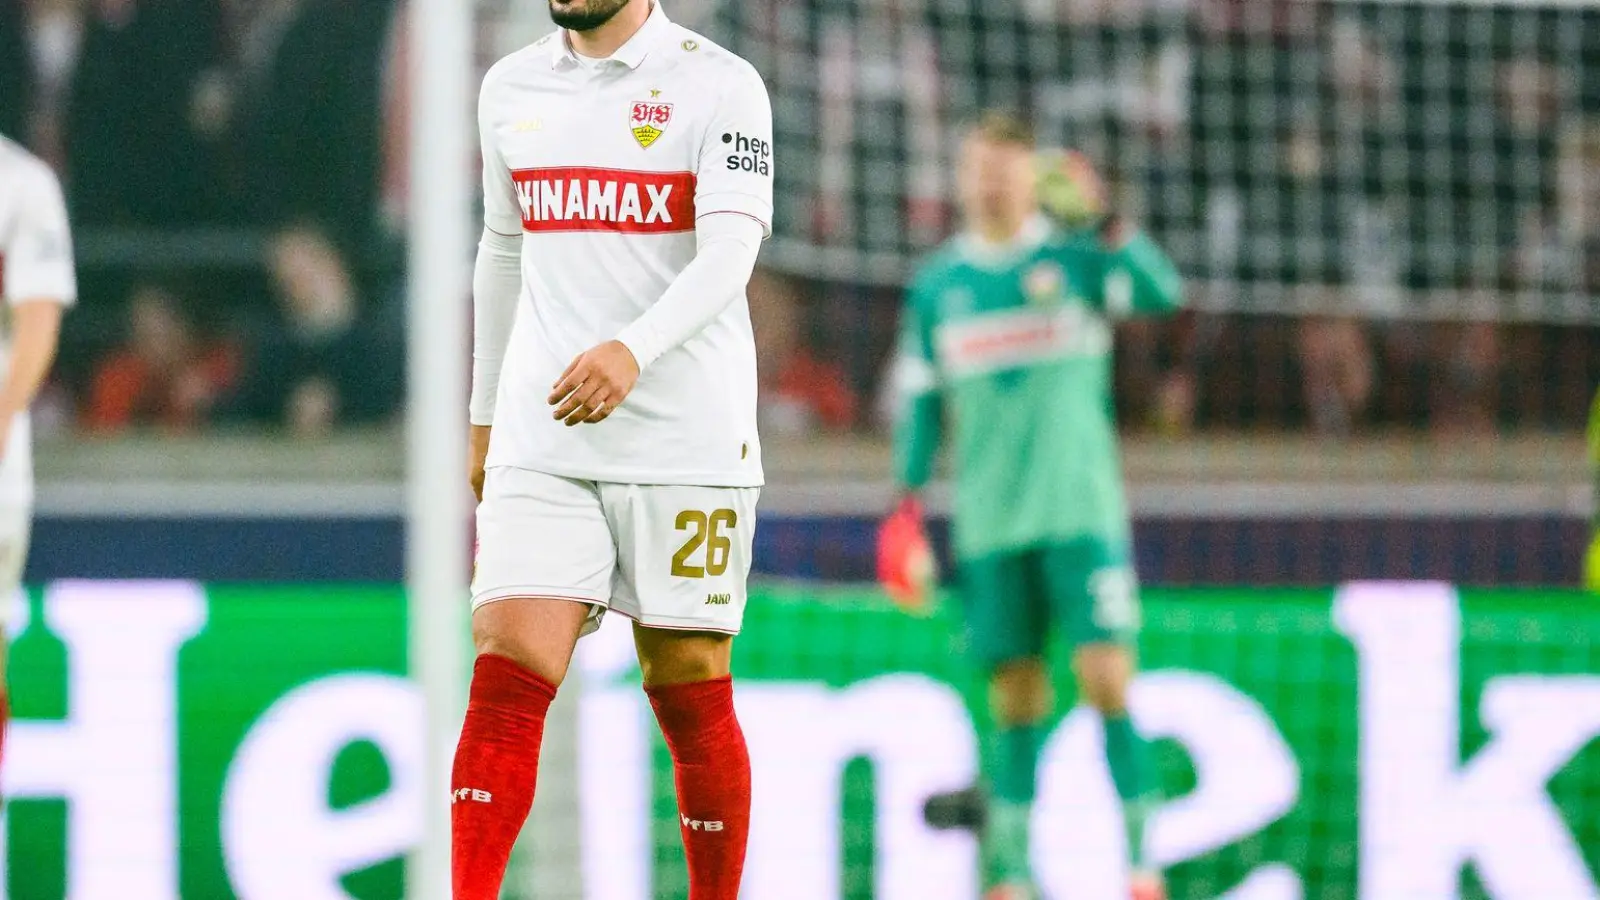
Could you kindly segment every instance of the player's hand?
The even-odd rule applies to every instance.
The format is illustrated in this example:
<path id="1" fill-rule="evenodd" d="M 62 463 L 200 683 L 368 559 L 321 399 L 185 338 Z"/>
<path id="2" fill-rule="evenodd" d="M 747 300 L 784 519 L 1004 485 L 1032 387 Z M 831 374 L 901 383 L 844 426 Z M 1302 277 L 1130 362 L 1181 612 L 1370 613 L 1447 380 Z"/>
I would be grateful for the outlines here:
<path id="1" fill-rule="evenodd" d="M 1044 150 L 1039 153 L 1036 160 L 1038 202 L 1041 209 L 1047 216 L 1064 228 L 1081 229 L 1097 226 L 1106 220 L 1110 212 L 1110 197 L 1105 183 L 1084 154 L 1070 150 Z"/>
<path id="2" fill-rule="evenodd" d="M 547 402 L 556 407 L 553 417 L 569 426 L 603 421 L 625 400 L 637 381 L 640 370 L 632 351 L 620 341 L 612 340 L 587 350 L 574 359 L 553 386 Z"/>
<path id="3" fill-rule="evenodd" d="M 491 434 L 491 426 L 471 425 L 469 431 L 469 483 L 478 502 L 482 502 L 485 477 L 485 465 Z"/>
<path id="4" fill-rule="evenodd" d="M 879 581 L 891 599 L 904 610 L 917 614 L 926 614 L 930 609 L 937 578 L 937 563 L 925 529 L 922 505 L 914 496 L 907 496 L 883 522 L 878 533 L 877 557 Z"/>

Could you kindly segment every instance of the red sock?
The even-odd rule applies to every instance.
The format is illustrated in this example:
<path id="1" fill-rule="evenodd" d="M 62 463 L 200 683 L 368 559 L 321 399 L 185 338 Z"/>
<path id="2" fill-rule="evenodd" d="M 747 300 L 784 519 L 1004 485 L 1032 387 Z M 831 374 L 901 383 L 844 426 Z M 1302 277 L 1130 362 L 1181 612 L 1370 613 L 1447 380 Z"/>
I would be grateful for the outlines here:
<path id="1" fill-rule="evenodd" d="M 646 688 L 674 762 L 675 781 L 689 876 L 689 900 L 737 900 L 747 844 L 751 797 L 751 777 L 748 750 L 734 711 L 731 676 L 702 682 Z"/>
<path id="2" fill-rule="evenodd" d="M 533 799 L 545 716 L 557 688 L 541 677 L 501 656 L 481 655 L 476 659 L 465 720 L 452 770 L 452 846 L 453 900 L 497 900 L 512 846 L 527 818 Z"/>

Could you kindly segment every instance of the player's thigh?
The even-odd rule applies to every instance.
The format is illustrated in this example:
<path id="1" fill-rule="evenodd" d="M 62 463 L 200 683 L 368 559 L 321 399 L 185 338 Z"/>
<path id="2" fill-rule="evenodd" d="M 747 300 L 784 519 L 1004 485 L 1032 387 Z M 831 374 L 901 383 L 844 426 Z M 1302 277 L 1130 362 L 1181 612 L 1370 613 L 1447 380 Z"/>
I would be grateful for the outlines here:
<path id="1" fill-rule="evenodd" d="M 1044 656 L 1049 630 L 1048 608 L 1036 574 L 1036 561 L 1031 550 L 991 554 L 958 562 L 960 596 L 969 656 L 988 672 L 1007 664 Z"/>
<path id="2" fill-rule="evenodd" d="M 612 587 L 612 608 L 651 629 L 735 634 L 741 629 L 747 597 L 747 580 L 751 565 L 758 488 L 602 484 L 600 488 L 605 511 L 617 548 L 617 565 Z"/>
<path id="3" fill-rule="evenodd" d="M 615 545 L 600 504 L 599 489 L 592 483 L 509 467 L 496 467 L 487 473 L 483 500 L 477 509 L 477 546 L 472 587 L 475 635 L 482 650 L 486 644 L 512 650 L 507 655 L 537 653 L 542 661 L 564 663 L 551 656 L 570 655 L 572 638 L 563 623 L 574 619 L 586 633 L 596 627 L 609 599 L 616 557 Z"/>
<path id="4" fill-rule="evenodd" d="M 1124 542 L 1092 538 L 1083 538 L 1054 544 L 1041 550 L 1041 569 L 1053 616 L 1074 648 L 1096 644 L 1133 645 L 1142 623 L 1138 585 L 1130 550 Z"/>
<path id="5" fill-rule="evenodd" d="M 707 631 L 684 631 L 650 627 L 636 622 L 634 626 L 635 643 L 643 681 L 647 687 L 700 682 L 730 675 L 733 634 Z"/>

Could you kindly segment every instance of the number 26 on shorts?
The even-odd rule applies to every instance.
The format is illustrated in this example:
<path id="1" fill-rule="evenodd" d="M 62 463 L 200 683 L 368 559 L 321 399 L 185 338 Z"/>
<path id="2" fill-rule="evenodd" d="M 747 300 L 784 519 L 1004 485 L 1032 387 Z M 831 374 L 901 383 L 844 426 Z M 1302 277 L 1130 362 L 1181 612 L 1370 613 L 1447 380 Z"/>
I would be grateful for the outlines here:
<path id="1" fill-rule="evenodd" d="M 736 527 L 738 520 L 736 511 L 727 507 L 706 512 L 699 510 L 683 510 L 676 516 L 675 529 L 690 532 L 688 538 L 673 555 L 671 573 L 673 577 L 698 578 L 722 576 L 726 571 L 731 558 L 732 542 L 726 531 Z M 705 549 L 703 565 L 691 561 L 703 545 Z"/>

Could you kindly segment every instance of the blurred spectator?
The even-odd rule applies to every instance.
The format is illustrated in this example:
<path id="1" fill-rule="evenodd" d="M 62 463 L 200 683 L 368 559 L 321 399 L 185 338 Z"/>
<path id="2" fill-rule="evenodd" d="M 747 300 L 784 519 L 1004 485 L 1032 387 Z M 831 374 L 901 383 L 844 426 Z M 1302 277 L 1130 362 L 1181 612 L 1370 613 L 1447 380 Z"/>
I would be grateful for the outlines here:
<path id="1" fill-rule="evenodd" d="M 760 375 L 760 424 L 764 431 L 789 435 L 813 433 L 818 428 L 836 430 L 855 425 L 858 401 L 841 368 L 817 359 L 807 347 L 802 329 L 801 294 L 798 283 L 765 269 L 757 269 L 748 290 Z"/>
<path id="2" fill-rule="evenodd" d="M 217 147 L 209 142 L 203 112 L 208 102 L 208 76 L 219 63 L 220 6 L 216 0 L 81 0 L 75 4 L 49 0 L 44 6 L 55 18 L 51 27 L 68 27 L 70 21 L 59 17 L 74 13 L 82 15 L 81 45 L 74 54 L 66 40 L 49 49 L 59 56 L 75 57 L 65 118 L 65 143 L 74 220 L 78 226 L 111 225 L 180 226 L 202 222 L 218 214 L 225 191 L 217 161 Z"/>
<path id="3" fill-rule="evenodd" d="M 28 45 L 26 58 L 29 66 L 32 92 L 27 99 L 26 139 L 39 154 L 59 170 L 65 171 L 67 166 L 66 125 L 67 111 L 74 73 L 81 55 L 85 29 L 83 0 L 32 0 L 25 3 Z"/>
<path id="4" fill-rule="evenodd" d="M 927 248 L 943 237 L 947 222 L 945 172 L 947 167 L 949 138 L 936 40 L 922 0 L 869 0 L 861 3 L 828 3 L 822 7 L 817 61 L 821 107 L 816 125 L 819 142 L 812 225 L 821 244 L 854 248 L 870 254 L 903 254 L 907 248 Z"/>
<path id="5" fill-rule="evenodd" d="M 1565 73 L 1534 56 L 1525 54 L 1497 65 L 1494 75 L 1495 177 L 1498 204 L 1499 244 L 1507 247 L 1532 227 L 1540 227 L 1548 222 L 1560 195 L 1556 185 L 1558 144 L 1562 140 L 1567 100 L 1572 91 Z"/>
<path id="6" fill-rule="evenodd" d="M 275 320 L 252 350 L 248 382 L 236 401 L 235 414 L 255 421 L 286 426 L 297 436 L 321 436 L 337 425 L 374 423 L 395 413 L 403 388 L 403 344 L 397 331 L 380 325 L 372 313 L 362 308 L 355 281 L 338 247 L 322 231 L 310 226 L 295 226 L 281 233 L 274 241 L 269 264 L 279 305 Z"/>
<path id="7" fill-rule="evenodd" d="M 1600 294 L 1600 121 L 1575 124 L 1558 137 L 1555 200 L 1547 215 L 1524 220 L 1516 270 L 1516 286 L 1549 292 Z"/>
<path id="8" fill-rule="evenodd" d="M 128 335 L 126 343 L 101 362 L 93 374 L 88 401 L 83 412 L 83 425 L 93 431 L 107 432 L 148 425 L 181 432 L 205 424 L 219 399 L 229 390 L 237 374 L 237 356 L 229 347 L 204 340 L 175 295 L 159 287 L 146 286 L 137 290 L 128 306 Z"/>
<path id="9" fill-rule="evenodd" d="M 1600 120 L 1574 122 L 1558 137 L 1554 205 L 1542 221 L 1525 223 L 1515 269 L 1515 284 L 1538 309 L 1557 311 L 1580 319 L 1593 313 L 1600 293 Z M 1527 423 L 1554 424 L 1571 422 L 1579 414 L 1588 391 L 1599 377 L 1595 370 L 1600 361 L 1593 330 L 1545 325 L 1514 329 L 1507 341 L 1508 382 L 1516 384 L 1514 417 Z"/>
<path id="10" fill-rule="evenodd" d="M 1494 319 L 1512 307 L 1504 293 L 1524 280 L 1521 245 L 1549 224 L 1556 199 L 1555 171 L 1558 140 L 1571 89 L 1562 72 L 1526 50 L 1492 63 L 1489 80 L 1472 88 L 1484 92 L 1486 101 L 1458 118 L 1455 151 L 1462 156 L 1442 184 L 1452 195 L 1447 205 L 1435 200 L 1434 209 L 1449 209 L 1449 221 L 1432 223 L 1435 233 L 1448 237 L 1457 275 L 1452 281 L 1428 280 L 1461 291 L 1460 308 L 1487 311 L 1489 318 L 1441 323 L 1434 327 L 1425 373 L 1420 366 L 1411 370 L 1426 377 L 1428 392 L 1412 392 L 1427 405 L 1429 421 L 1439 433 L 1487 433 L 1496 427 L 1502 348 L 1502 328 Z M 1513 392 L 1513 403 L 1526 408 L 1530 391 Z M 1463 80 L 1481 78 L 1481 72 L 1462 74 Z"/>
<path id="11" fill-rule="evenodd" d="M 381 167 L 378 193 L 380 223 L 389 236 L 404 235 L 410 201 L 410 104 L 412 88 L 411 67 L 411 14 L 408 2 L 399 2 L 395 9 L 383 55 L 381 82 L 382 109 Z M 485 27 L 481 19 L 488 18 L 485 10 L 479 9 L 479 29 Z M 473 168 L 475 178 L 479 169 Z"/>
<path id="12" fill-rule="evenodd" d="M 1189 310 L 1167 323 L 1148 318 L 1132 318 L 1118 324 L 1116 360 L 1118 419 L 1136 428 L 1146 427 L 1167 436 L 1185 433 L 1194 427 L 1199 410 L 1198 368 L 1200 343 L 1199 317 Z"/>
<path id="13" fill-rule="evenodd" d="M 1285 139 L 1279 189 L 1289 221 L 1258 223 L 1257 240 L 1270 241 L 1273 232 L 1282 234 L 1281 252 L 1270 273 L 1309 310 L 1343 311 L 1347 314 L 1311 314 L 1298 321 L 1306 407 L 1314 429 L 1323 434 L 1346 434 L 1361 419 L 1372 397 L 1376 376 L 1368 324 L 1358 316 L 1368 287 L 1355 279 L 1356 255 L 1365 249 L 1349 245 L 1357 213 L 1337 174 L 1336 150 L 1314 123 L 1296 130 Z"/>
<path id="14" fill-rule="evenodd" d="M 366 251 L 378 221 L 382 165 L 384 53 L 389 43 L 392 0 L 271 0 L 246 9 L 242 33 L 241 135 L 248 214 L 255 220 L 284 226 L 293 221 L 315 221 L 347 251 Z"/>
<path id="15" fill-rule="evenodd" d="M 1411 327 L 1395 321 L 1404 310 L 1401 273 L 1404 265 L 1395 240 L 1404 206 L 1399 203 L 1402 173 L 1385 171 L 1383 153 L 1398 138 L 1401 80 L 1392 49 L 1354 18 L 1328 20 L 1320 31 L 1321 75 L 1305 121 L 1292 129 L 1283 148 L 1282 187 L 1294 220 L 1282 223 L 1287 253 L 1276 273 L 1299 307 L 1310 313 L 1297 324 L 1307 414 L 1314 429 L 1323 434 L 1346 434 L 1360 424 L 1377 398 L 1383 362 L 1405 357 L 1416 346 Z"/>

